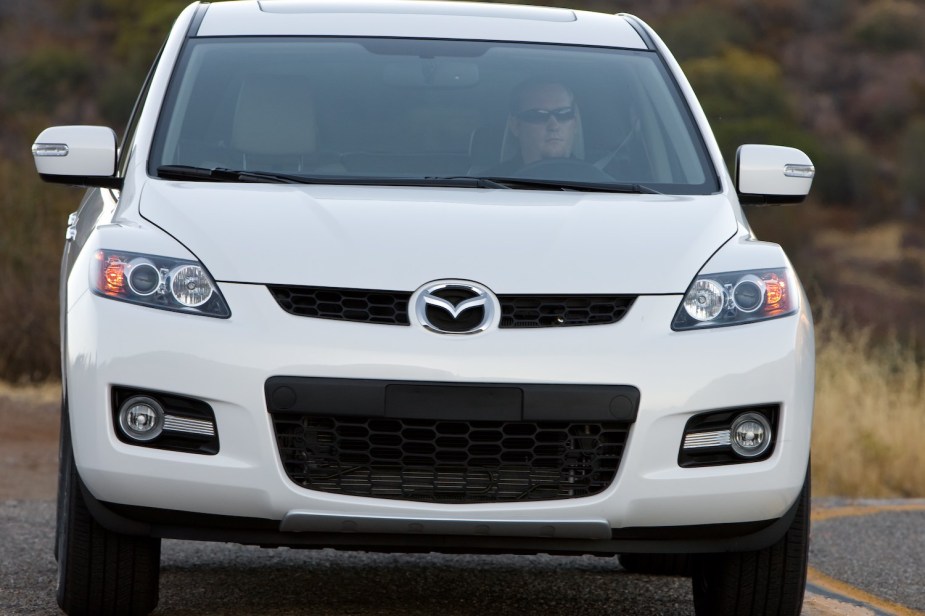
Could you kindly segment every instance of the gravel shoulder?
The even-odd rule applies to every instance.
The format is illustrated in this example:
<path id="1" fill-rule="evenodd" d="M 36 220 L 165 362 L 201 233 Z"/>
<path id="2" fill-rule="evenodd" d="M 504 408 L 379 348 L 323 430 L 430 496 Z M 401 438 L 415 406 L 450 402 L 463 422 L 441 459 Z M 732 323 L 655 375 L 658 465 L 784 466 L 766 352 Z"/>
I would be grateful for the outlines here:
<path id="1" fill-rule="evenodd" d="M 13 499 L 26 500 L 51 499 L 55 497 L 57 474 L 57 456 L 59 425 L 59 389 L 55 387 L 44 387 L 40 389 L 12 390 L 0 385 L 0 465 L 4 471 L 0 475 L 0 502 Z"/>

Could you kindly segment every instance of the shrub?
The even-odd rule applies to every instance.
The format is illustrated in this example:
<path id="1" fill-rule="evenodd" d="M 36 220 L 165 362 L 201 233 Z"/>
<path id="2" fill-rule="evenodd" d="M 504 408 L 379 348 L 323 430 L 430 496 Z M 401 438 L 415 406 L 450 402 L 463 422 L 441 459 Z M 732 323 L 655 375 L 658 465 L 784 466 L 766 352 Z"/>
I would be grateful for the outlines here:
<path id="1" fill-rule="evenodd" d="M 901 179 L 901 188 L 907 215 L 914 216 L 922 212 L 925 201 L 925 176 L 922 165 L 925 160 L 925 118 L 919 118 L 912 121 L 906 129 L 901 139 L 899 160 Z"/>
<path id="2" fill-rule="evenodd" d="M 57 377 L 59 372 L 58 293 L 59 266 L 67 213 L 71 209 L 75 209 L 77 193 L 72 189 L 39 183 L 30 162 L 0 160 L 0 184 L 6 188 L 0 194 L 0 208 L 4 213 L 4 223 L 0 229 L 0 307 L 0 380 L 13 382 L 38 381 Z"/>
<path id="3" fill-rule="evenodd" d="M 781 75 L 780 67 L 773 59 L 736 48 L 727 48 L 720 56 L 690 60 L 682 66 L 697 93 L 704 111 L 708 117 L 727 164 L 732 170 L 736 148 L 743 143 L 771 143 L 813 150 L 814 143 L 798 126 L 788 92 Z"/>
<path id="4" fill-rule="evenodd" d="M 683 64 L 684 71 L 699 95 L 701 103 L 711 119 L 734 119 L 751 118 L 763 116 L 790 119 L 793 115 L 786 88 L 783 82 L 779 65 L 773 59 L 737 48 L 727 48 L 720 56 L 695 59 Z"/>
<path id="5" fill-rule="evenodd" d="M 857 10 L 857 6 L 862 0 L 804 0 L 802 4 L 803 12 L 799 18 L 808 26 L 808 30 L 814 32 L 841 29 L 848 25 Z"/>
<path id="6" fill-rule="evenodd" d="M 746 45 L 754 38 L 754 34 L 746 23 L 727 10 L 708 6 L 701 6 L 678 12 L 656 25 L 656 29 L 679 61 L 718 55 L 727 47 L 741 47 Z"/>
<path id="7" fill-rule="evenodd" d="M 861 209 L 870 210 L 879 207 L 877 191 L 877 159 L 859 139 L 842 139 L 825 145 L 814 159 L 817 172 L 813 187 L 814 194 L 822 203 L 843 206 L 855 206 Z M 876 213 L 869 210 L 868 214 Z"/>
<path id="8" fill-rule="evenodd" d="M 13 62 L 5 72 L 0 83 L 6 95 L 6 105 L 13 111 L 36 111 L 44 113 L 52 113 L 59 103 L 87 95 L 93 73 L 92 66 L 86 55 L 73 49 L 58 47 L 39 48 L 29 53 L 19 61 Z"/>
<path id="9" fill-rule="evenodd" d="M 923 24 L 925 24 L 925 10 L 911 2 L 900 0 L 878 0 L 860 13 L 852 29 L 852 36 L 857 43 L 873 51 L 887 53 L 919 49 L 925 40 L 923 33 Z"/>

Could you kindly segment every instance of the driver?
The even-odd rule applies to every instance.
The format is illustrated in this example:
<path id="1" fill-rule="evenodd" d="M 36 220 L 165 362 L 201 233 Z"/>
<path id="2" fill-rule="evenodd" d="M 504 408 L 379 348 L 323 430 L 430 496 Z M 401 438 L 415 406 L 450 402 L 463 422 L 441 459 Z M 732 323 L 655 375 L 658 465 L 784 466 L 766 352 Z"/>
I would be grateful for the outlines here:
<path id="1" fill-rule="evenodd" d="M 574 96 L 569 89 L 559 82 L 531 80 L 519 84 L 512 92 L 510 113 L 507 126 L 508 133 L 516 138 L 519 151 L 514 157 L 502 162 L 491 175 L 506 175 L 514 173 L 527 165 L 546 159 L 566 159 L 572 157 L 578 126 Z"/>

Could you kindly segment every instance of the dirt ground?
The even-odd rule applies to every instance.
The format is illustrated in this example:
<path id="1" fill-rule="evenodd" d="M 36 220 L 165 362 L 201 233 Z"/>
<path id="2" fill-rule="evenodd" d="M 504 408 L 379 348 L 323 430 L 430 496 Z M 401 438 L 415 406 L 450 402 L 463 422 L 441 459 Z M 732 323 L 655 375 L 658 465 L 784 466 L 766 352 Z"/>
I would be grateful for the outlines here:
<path id="1" fill-rule="evenodd" d="M 0 386 L 0 502 L 10 500 L 35 500 L 54 499 L 56 491 L 59 426 L 59 390 L 55 385 L 24 389 Z"/>

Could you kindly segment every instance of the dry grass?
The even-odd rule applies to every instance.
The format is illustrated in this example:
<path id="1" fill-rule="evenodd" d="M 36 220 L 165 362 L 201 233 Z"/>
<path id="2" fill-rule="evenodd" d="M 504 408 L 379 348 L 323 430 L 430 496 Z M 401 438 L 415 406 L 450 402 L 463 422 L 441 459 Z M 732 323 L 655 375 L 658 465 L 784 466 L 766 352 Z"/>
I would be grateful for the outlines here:
<path id="1" fill-rule="evenodd" d="M 4 221 L 0 228 L 0 356 L 0 379 L 9 382 L 41 382 L 57 376 L 59 371 L 58 332 L 58 280 L 67 213 L 77 209 L 82 193 L 79 189 L 43 184 L 36 179 L 34 168 L 26 161 L 15 161 L 0 157 L 0 207 Z"/>
<path id="2" fill-rule="evenodd" d="M 61 387 L 59 382 L 50 381 L 45 383 L 14 385 L 0 380 L 0 398 L 4 398 L 15 404 L 21 405 L 25 408 L 34 406 L 51 404 L 59 402 L 61 398 Z"/>
<path id="3" fill-rule="evenodd" d="M 876 497 L 925 497 L 925 391 L 925 363 L 916 358 L 912 347 L 894 335 L 874 341 L 871 331 L 849 327 L 835 319 L 824 315 L 817 324 L 817 367 L 815 417 L 813 441 L 813 486 L 815 496 Z"/>
<path id="4" fill-rule="evenodd" d="M 888 299 L 890 303 L 911 302 L 918 313 L 925 305 L 925 295 L 922 291 L 922 283 L 925 276 L 925 233 L 922 228 L 898 221 L 890 221 L 858 230 L 841 230 L 832 226 L 820 230 L 812 240 L 817 252 L 826 255 L 826 277 L 833 284 L 852 289 L 863 288 L 876 297 Z"/>

